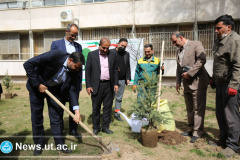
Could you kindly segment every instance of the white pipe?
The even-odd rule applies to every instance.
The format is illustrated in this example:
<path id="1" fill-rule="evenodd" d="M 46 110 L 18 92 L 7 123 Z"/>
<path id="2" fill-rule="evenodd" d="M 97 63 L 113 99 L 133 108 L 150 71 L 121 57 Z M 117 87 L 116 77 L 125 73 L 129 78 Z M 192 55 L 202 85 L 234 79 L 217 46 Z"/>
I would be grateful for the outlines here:
<path id="1" fill-rule="evenodd" d="M 32 2 L 31 4 L 32 0 L 28 0 L 29 4 L 28 8 L 29 16 L 29 46 L 30 58 L 34 57 L 33 56 L 33 36 L 32 33 L 33 35 L 31 28 L 31 8 Z"/>
<path id="2" fill-rule="evenodd" d="M 133 7 L 132 9 L 133 11 L 133 19 L 132 32 L 132 37 L 135 38 L 135 33 L 134 35 L 135 31 L 135 0 L 133 0 L 133 5 L 132 3 Z"/>

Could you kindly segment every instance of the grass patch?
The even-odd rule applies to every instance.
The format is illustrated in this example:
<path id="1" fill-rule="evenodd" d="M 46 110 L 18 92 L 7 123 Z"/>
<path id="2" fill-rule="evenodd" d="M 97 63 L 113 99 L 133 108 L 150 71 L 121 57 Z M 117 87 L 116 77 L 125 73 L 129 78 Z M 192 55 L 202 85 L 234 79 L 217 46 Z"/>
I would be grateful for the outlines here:
<path id="1" fill-rule="evenodd" d="M 210 151 L 212 150 L 206 149 L 207 153 L 208 151 L 208 156 L 211 157 L 215 157 L 221 159 L 226 159 L 224 155 L 214 152 Z"/>
<path id="2" fill-rule="evenodd" d="M 117 156 L 119 157 L 123 157 L 122 156 L 121 152 L 117 152 Z"/>
<path id="3" fill-rule="evenodd" d="M 129 152 L 139 151 L 143 156 L 147 156 L 147 159 L 160 159 L 160 151 L 168 151 L 162 154 L 171 155 L 171 159 L 201 159 L 201 157 L 223 158 L 216 153 L 204 150 L 204 148 L 198 149 L 192 149 L 192 146 L 188 140 L 184 143 L 178 146 L 164 145 L 159 143 L 156 148 L 146 148 L 142 146 L 140 141 L 141 135 L 138 133 L 131 132 L 131 128 L 126 121 L 120 122 L 113 119 L 113 123 L 110 124 L 110 128 L 114 133 L 112 136 L 101 132 L 97 135 L 102 137 L 104 143 L 119 141 L 120 143 L 118 147 L 122 144 L 132 146 Z M 5 136 L 9 137 L 14 135 L 19 136 L 23 136 L 23 138 L 19 138 L 18 141 L 29 144 L 33 144 L 32 134 L 31 117 L 29 94 L 24 84 L 16 84 L 14 90 L 17 96 L 10 100 L 2 99 L 0 102 L 0 136 Z M 176 94 L 175 86 L 174 88 L 167 87 L 163 87 L 163 94 L 168 100 L 168 105 L 176 121 L 178 132 L 184 132 L 187 126 L 186 119 L 186 109 L 184 97 Z M 207 100 L 207 106 L 205 126 L 205 131 L 208 132 L 202 135 L 207 138 L 216 138 L 218 135 L 218 129 L 217 124 L 215 124 L 216 119 L 215 114 L 215 94 L 209 93 Z M 91 138 L 85 139 L 83 137 L 82 141 L 77 141 L 74 137 L 66 140 L 66 144 L 77 143 L 79 148 L 71 153 L 74 155 L 99 155 L 100 151 L 97 146 L 99 146 L 98 142 Z M 83 123 L 92 131 L 92 106 L 91 97 L 85 92 L 85 84 L 80 94 L 79 102 L 80 106 L 81 116 L 84 115 L 84 119 Z M 122 106 L 121 111 L 126 114 L 131 111 L 131 105 L 136 102 L 137 94 L 132 92 L 132 86 L 126 86 L 123 97 Z M 51 136 L 48 139 L 48 143 L 54 143 L 51 130 L 48 112 L 48 107 L 45 100 L 44 112 L 43 110 L 44 122 L 44 126 L 45 134 Z M 64 134 L 67 135 L 69 131 L 68 120 L 68 114 L 64 112 Z M 14 154 L 21 156 L 33 156 L 33 150 L 26 153 L 21 151 Z M 57 151 L 50 151 L 43 151 L 43 156 L 46 155 L 58 156 Z M 80 125 L 78 131 L 84 136 L 90 136 Z M 119 157 L 120 159 L 126 156 L 124 152 L 120 150 L 115 157 Z M 186 157 L 179 156 L 179 152 L 187 152 Z M 174 97 L 169 100 L 167 94 Z M 64 105 L 68 108 L 69 104 Z M 113 102 L 113 111 L 115 106 Z M 189 154 L 189 151 L 195 154 Z M 128 115 L 129 119 L 130 115 Z"/>
<path id="4" fill-rule="evenodd" d="M 180 152 L 182 151 L 175 146 L 172 146 L 172 149 L 178 152 Z"/>
<path id="5" fill-rule="evenodd" d="M 190 152 L 193 153 L 194 153 L 201 157 L 205 157 L 206 156 L 204 152 L 198 149 L 191 149 Z"/>

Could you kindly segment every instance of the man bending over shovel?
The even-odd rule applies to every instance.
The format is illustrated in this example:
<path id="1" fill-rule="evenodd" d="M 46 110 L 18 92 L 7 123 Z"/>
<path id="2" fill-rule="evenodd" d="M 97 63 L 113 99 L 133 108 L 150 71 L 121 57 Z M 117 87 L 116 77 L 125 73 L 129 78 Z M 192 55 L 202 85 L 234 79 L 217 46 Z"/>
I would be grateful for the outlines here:
<path id="1" fill-rule="evenodd" d="M 33 134 L 33 139 L 36 146 L 37 146 L 34 151 L 34 156 L 41 154 L 44 143 L 44 137 L 43 116 L 44 98 L 48 99 L 47 100 L 50 120 L 50 124 L 55 143 L 57 147 L 56 149 L 65 153 L 71 153 L 71 150 L 67 148 L 64 143 L 63 134 L 63 109 L 52 99 L 44 93 L 47 88 L 58 100 L 64 104 L 69 100 L 73 105 L 73 109 L 75 112 L 75 117 L 77 118 L 73 120 L 77 123 L 81 120 L 80 115 L 78 101 L 77 83 L 79 71 L 84 63 L 84 56 L 79 52 L 74 52 L 71 54 L 57 50 L 53 50 L 32 58 L 23 64 L 28 77 L 27 88 L 29 92 L 30 99 L 31 113 L 32 128 Z"/>

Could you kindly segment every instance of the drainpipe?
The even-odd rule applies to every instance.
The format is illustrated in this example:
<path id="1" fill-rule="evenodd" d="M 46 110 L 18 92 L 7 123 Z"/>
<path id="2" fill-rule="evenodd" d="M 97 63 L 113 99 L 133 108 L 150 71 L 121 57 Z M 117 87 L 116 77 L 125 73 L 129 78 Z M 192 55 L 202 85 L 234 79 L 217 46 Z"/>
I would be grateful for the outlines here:
<path id="1" fill-rule="evenodd" d="M 79 28 L 78 35 L 78 40 L 82 40 L 82 36 L 80 28 L 80 6 L 81 0 L 78 0 L 78 24 Z"/>
<path id="2" fill-rule="evenodd" d="M 197 24 L 198 19 L 198 15 L 197 4 L 197 0 L 195 0 L 195 17 L 194 30 L 194 40 L 198 40 L 198 22 Z"/>
<path id="3" fill-rule="evenodd" d="M 135 38 L 135 0 L 132 1 L 133 5 L 132 3 L 133 8 L 132 6 L 133 14 L 133 22 L 132 29 L 132 33 L 131 33 L 133 38 Z"/>
<path id="4" fill-rule="evenodd" d="M 31 59 L 34 55 L 33 54 L 33 34 L 31 26 L 31 12 L 32 0 L 27 1 L 29 2 L 28 13 L 29 11 L 29 45 L 30 57 Z"/>

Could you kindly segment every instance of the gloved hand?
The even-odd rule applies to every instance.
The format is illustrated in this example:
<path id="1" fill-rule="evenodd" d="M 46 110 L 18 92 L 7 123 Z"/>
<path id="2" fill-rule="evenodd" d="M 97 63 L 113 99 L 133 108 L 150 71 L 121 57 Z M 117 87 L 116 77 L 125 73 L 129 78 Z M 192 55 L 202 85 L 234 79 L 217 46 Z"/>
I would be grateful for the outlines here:
<path id="1" fill-rule="evenodd" d="M 216 88 L 215 79 L 213 77 L 210 82 L 210 85 L 212 89 Z"/>
<path id="2" fill-rule="evenodd" d="M 136 91 L 137 85 L 133 85 L 133 92 L 136 93 Z"/>
<path id="3" fill-rule="evenodd" d="M 228 88 L 228 92 L 227 92 L 229 96 L 235 96 L 237 94 L 237 90 L 232 88 Z"/>

